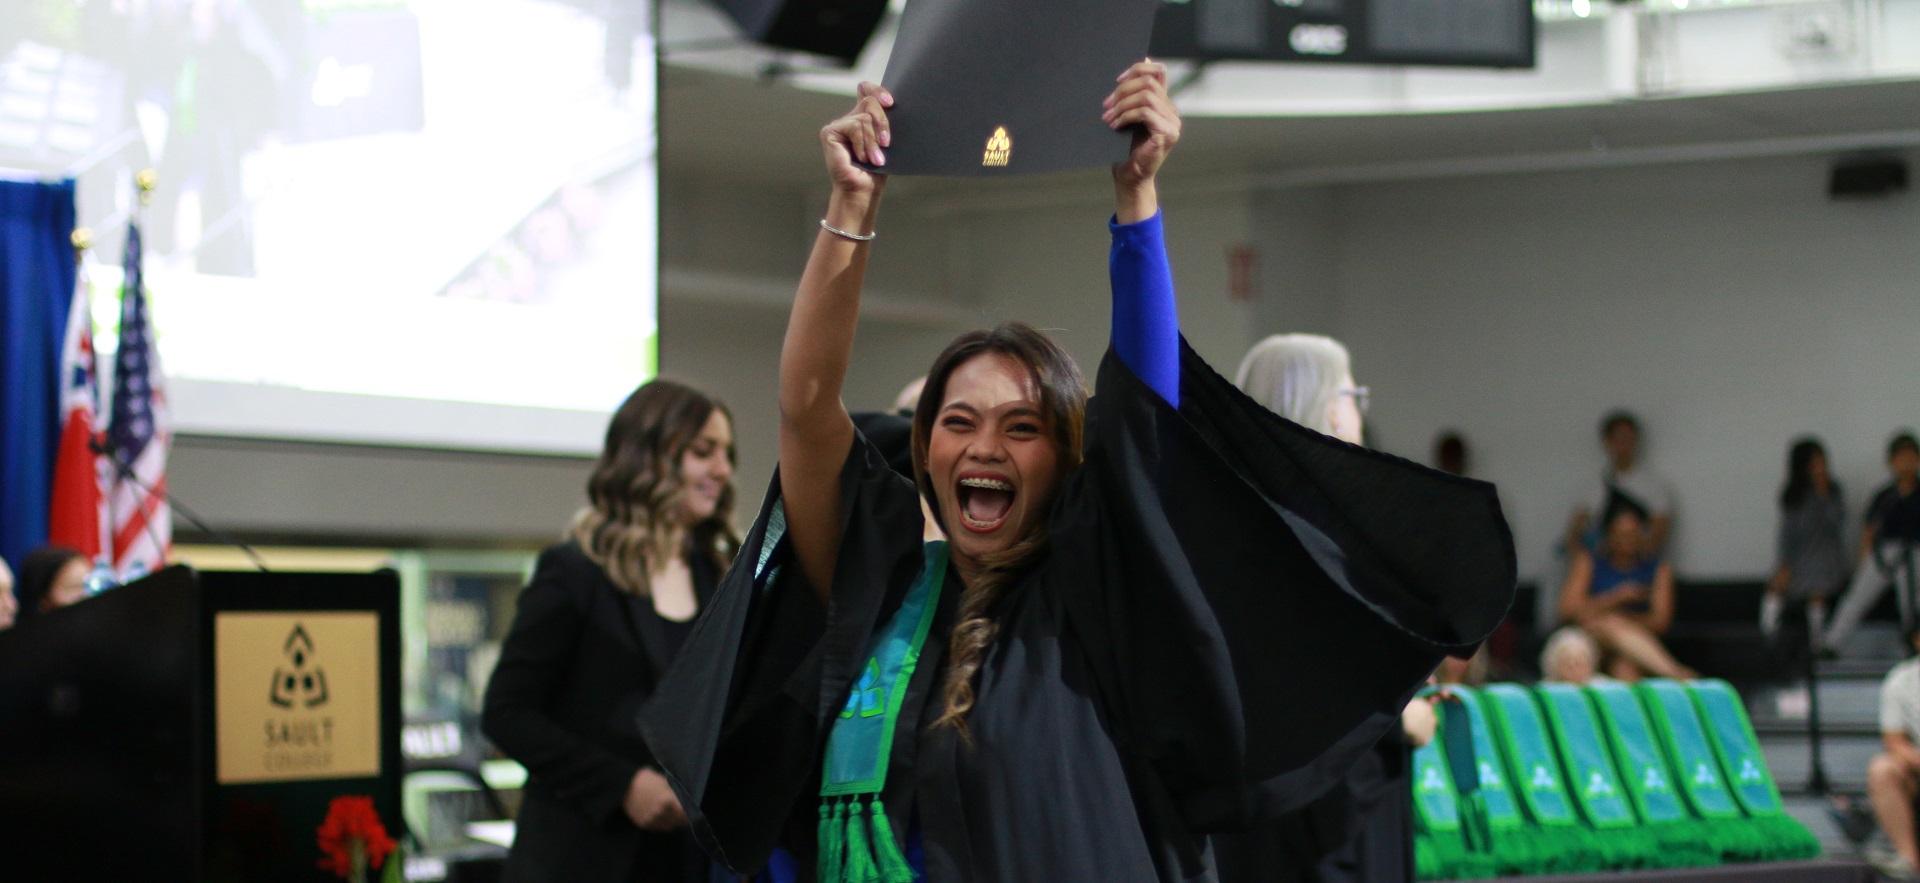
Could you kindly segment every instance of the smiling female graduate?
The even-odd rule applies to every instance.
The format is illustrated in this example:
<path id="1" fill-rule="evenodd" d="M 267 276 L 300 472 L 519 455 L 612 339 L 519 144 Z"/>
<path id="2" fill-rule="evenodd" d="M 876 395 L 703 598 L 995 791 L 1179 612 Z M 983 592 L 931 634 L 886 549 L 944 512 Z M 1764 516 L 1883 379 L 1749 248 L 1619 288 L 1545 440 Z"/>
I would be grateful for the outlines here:
<path id="1" fill-rule="evenodd" d="M 884 167 L 891 94 L 864 83 L 856 107 L 820 133 L 834 191 L 795 299 L 781 359 L 779 472 L 742 552 L 645 716 L 649 739 L 704 846 L 735 871 L 756 872 L 778 845 L 797 855 L 803 879 L 900 881 L 1186 880 L 1212 877 L 1205 834 L 1289 810 L 1325 791 L 1388 728 L 1443 654 L 1467 655 L 1507 610 L 1515 577 L 1511 541 L 1492 488 L 1350 445 L 1280 419 L 1211 370 L 1180 339 L 1161 230 L 1155 175 L 1181 133 L 1162 66 L 1144 61 L 1125 72 L 1105 105 L 1109 125 L 1134 130 L 1131 154 L 1113 169 L 1111 344 L 1090 401 L 1077 366 L 1050 338 L 1020 323 L 962 335 L 936 358 L 912 425 L 916 489 L 856 432 L 840 399 L 884 179 L 854 162 Z M 922 496 L 950 541 L 923 542 Z"/>

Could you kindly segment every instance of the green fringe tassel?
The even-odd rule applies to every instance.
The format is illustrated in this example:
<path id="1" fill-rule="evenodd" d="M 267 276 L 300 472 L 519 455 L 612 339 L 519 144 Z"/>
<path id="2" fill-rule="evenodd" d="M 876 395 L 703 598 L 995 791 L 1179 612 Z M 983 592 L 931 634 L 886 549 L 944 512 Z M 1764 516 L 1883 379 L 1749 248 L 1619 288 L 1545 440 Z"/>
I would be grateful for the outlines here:
<path id="1" fill-rule="evenodd" d="M 1727 862 L 1777 861 L 1818 857 L 1818 840 L 1792 817 L 1780 814 L 1750 818 L 1679 821 L 1600 831 L 1583 826 L 1529 826 L 1491 831 L 1491 850 L 1482 853 L 1469 843 L 1476 837 L 1469 822 L 1460 833 L 1423 832 L 1414 839 L 1416 878 L 1422 880 L 1463 879 L 1496 876 L 1709 866 Z M 1462 812 L 1464 823 L 1473 813 Z"/>
<path id="2" fill-rule="evenodd" d="M 1818 839 L 1799 822 L 1784 813 L 1749 818 L 1748 822 L 1758 831 L 1771 848 L 1769 858 L 1775 860 L 1817 858 L 1821 853 Z"/>
<path id="3" fill-rule="evenodd" d="M 1770 842 L 1760 827 L 1753 824 L 1754 820 L 1743 818 L 1701 820 L 1698 824 L 1702 832 L 1702 840 L 1725 861 L 1736 862 L 1770 861 L 1776 851 L 1776 845 Z"/>
<path id="4" fill-rule="evenodd" d="M 844 803 L 822 803 L 821 808 L 821 821 L 818 833 L 819 852 L 818 865 L 820 883 L 839 883 L 843 876 L 843 847 L 846 841 L 846 807 Z"/>
<path id="5" fill-rule="evenodd" d="M 1490 854 L 1468 850 L 1463 840 L 1455 833 L 1431 832 L 1416 838 L 1415 845 L 1416 876 L 1420 879 L 1473 879 L 1495 877 L 1499 872 L 1496 862 Z"/>
<path id="6" fill-rule="evenodd" d="M 1430 880 L 1439 879 L 1441 875 L 1441 867 L 1429 834 L 1416 834 L 1413 842 L 1415 873 L 1416 880 Z"/>
<path id="7" fill-rule="evenodd" d="M 844 879 L 850 883 L 878 883 L 881 879 L 880 872 L 875 863 L 868 835 L 868 827 L 863 804 L 856 798 L 852 803 L 847 820 L 847 855 L 844 870 Z"/>
<path id="8" fill-rule="evenodd" d="M 1701 827 L 1693 820 L 1646 824 L 1643 828 L 1656 843 L 1658 867 L 1667 868 L 1698 867 L 1716 865 L 1721 862 L 1721 857 L 1702 835 Z"/>
<path id="9" fill-rule="evenodd" d="M 894 837 L 892 828 L 881 801 L 876 797 L 870 805 L 872 836 L 881 882 L 886 883 L 913 883 L 915 878 L 912 868 Z"/>
<path id="10" fill-rule="evenodd" d="M 1497 830 L 1494 834 L 1492 856 L 1501 875 L 1524 875 L 1583 870 L 1596 863 L 1585 853 L 1586 843 L 1555 835 L 1554 831 L 1531 826 Z"/>
<path id="11" fill-rule="evenodd" d="M 1491 827 L 1490 812 L 1485 793 L 1477 789 L 1464 797 L 1459 806 L 1459 817 L 1465 846 L 1469 852 L 1490 854 L 1494 851 L 1495 837 Z"/>

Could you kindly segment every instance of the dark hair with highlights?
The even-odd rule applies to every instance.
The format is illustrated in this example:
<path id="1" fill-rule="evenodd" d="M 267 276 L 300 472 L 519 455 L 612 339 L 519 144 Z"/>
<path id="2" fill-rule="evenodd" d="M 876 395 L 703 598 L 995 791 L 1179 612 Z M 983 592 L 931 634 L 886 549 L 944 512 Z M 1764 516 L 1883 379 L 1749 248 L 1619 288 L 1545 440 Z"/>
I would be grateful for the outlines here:
<path id="1" fill-rule="evenodd" d="M 680 469 L 681 460 L 716 411 L 731 419 L 731 413 L 716 399 L 683 384 L 656 379 L 638 388 L 626 399 L 610 421 L 603 449 L 586 485 L 590 504 L 576 515 L 568 532 L 620 590 L 647 597 L 653 565 L 678 554 L 704 554 L 724 571 L 741 542 L 730 523 L 735 493 L 730 483 L 712 515 L 687 529 L 683 548 L 669 548 L 676 531 L 672 522 L 683 505 L 685 488 Z"/>
<path id="2" fill-rule="evenodd" d="M 991 329 L 969 332 L 955 339 L 934 361 L 912 420 L 912 449 L 915 480 L 922 495 L 935 504 L 939 493 L 926 472 L 930 440 L 950 376 L 962 365 L 983 354 L 1002 354 L 1028 367 L 1040 398 L 1039 409 L 1048 419 L 1053 440 L 1059 452 L 1062 476 L 1081 463 L 1087 385 L 1076 363 L 1054 340 L 1025 323 L 1009 322 Z M 1034 523 L 1011 547 L 981 562 L 984 568 L 975 583 L 964 587 L 950 639 L 944 690 L 945 709 L 933 726 L 949 726 L 969 738 L 965 720 L 974 703 L 974 680 L 983 657 L 997 635 L 998 625 L 991 610 L 1013 581 L 1046 553 L 1049 539 L 1045 522 Z M 937 521 L 941 507 L 932 505 Z"/>

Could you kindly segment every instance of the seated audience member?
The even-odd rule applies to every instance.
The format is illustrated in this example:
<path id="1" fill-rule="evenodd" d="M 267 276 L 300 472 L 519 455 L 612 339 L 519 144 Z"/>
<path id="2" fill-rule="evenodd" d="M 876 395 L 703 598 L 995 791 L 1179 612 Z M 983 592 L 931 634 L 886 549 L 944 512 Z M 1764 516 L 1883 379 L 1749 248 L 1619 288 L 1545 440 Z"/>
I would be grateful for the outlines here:
<path id="1" fill-rule="evenodd" d="M 1808 605 L 1810 622 L 1822 623 L 1826 600 L 1837 592 L 1846 576 L 1845 509 L 1841 489 L 1832 479 L 1825 450 L 1818 440 L 1807 438 L 1796 441 L 1790 449 L 1787 479 L 1779 499 L 1780 514 L 1774 567 L 1763 597 L 1760 616 L 1762 632 L 1771 637 L 1777 630 L 1782 610 L 1787 600 Z"/>
<path id="2" fill-rule="evenodd" d="M 1582 504 L 1570 520 L 1564 541 L 1569 560 L 1578 547 L 1595 548 L 1601 542 L 1604 525 L 1593 525 L 1593 516 L 1604 511 L 1615 495 L 1625 496 L 1647 514 L 1643 519 L 1651 554 L 1665 554 L 1672 527 L 1673 495 L 1670 483 L 1661 475 L 1642 464 L 1640 454 L 1641 431 L 1637 418 L 1628 411 L 1616 410 L 1603 417 L 1601 436 L 1607 460 L 1599 485 L 1591 494 L 1592 505 Z"/>
<path id="3" fill-rule="evenodd" d="M 40 614 L 77 603 L 87 597 L 87 577 L 91 568 L 86 556 L 70 547 L 46 546 L 28 553 L 21 561 L 17 593 L 17 615 L 19 621 L 24 622 Z"/>
<path id="4" fill-rule="evenodd" d="M 1434 447 L 1433 464 L 1435 468 L 1453 475 L 1462 476 L 1468 475 L 1469 463 L 1468 449 L 1465 440 L 1458 432 L 1446 431 L 1437 438 Z"/>
<path id="5" fill-rule="evenodd" d="M 1892 480 L 1875 494 L 1869 503 L 1854 577 L 1824 636 L 1824 645 L 1830 650 L 1839 651 L 1845 640 L 1889 585 L 1895 586 L 1904 629 L 1915 623 L 1909 590 L 1913 588 L 1915 574 L 1911 573 L 1915 558 L 1920 556 L 1920 444 L 1910 432 L 1893 437 L 1887 448 L 1887 464 Z"/>
<path id="6" fill-rule="evenodd" d="M 1578 627 L 1566 626 L 1555 631 L 1548 639 L 1540 657 L 1542 680 L 1552 682 L 1582 684 L 1593 682 L 1599 675 L 1600 651 L 1593 639 Z"/>
<path id="7" fill-rule="evenodd" d="M 0 559 L 0 630 L 11 628 L 15 622 L 17 610 L 17 604 L 14 594 L 14 575 L 4 559 Z"/>
<path id="8" fill-rule="evenodd" d="M 1883 874 L 1897 880 L 1920 880 L 1920 848 L 1916 847 L 1916 801 L 1920 801 L 1920 657 L 1911 656 L 1890 670 L 1882 685 L 1879 709 L 1879 724 L 1884 751 L 1871 760 L 1868 767 L 1868 796 L 1881 828 L 1893 846 L 1894 853 L 1871 856 Z M 1910 651 L 1920 651 L 1920 629 L 1908 628 L 1905 639 Z"/>
<path id="9" fill-rule="evenodd" d="M 1644 510 L 1623 495 L 1616 495 L 1604 510 L 1602 543 L 1594 552 L 1579 547 L 1571 563 L 1560 601 L 1561 618 L 1591 634 L 1608 656 L 1607 671 L 1617 679 L 1629 681 L 1648 675 L 1675 678 L 1692 678 L 1696 673 L 1678 663 L 1661 644 L 1660 637 L 1670 627 L 1674 608 L 1674 584 L 1671 565 L 1651 551 Z"/>

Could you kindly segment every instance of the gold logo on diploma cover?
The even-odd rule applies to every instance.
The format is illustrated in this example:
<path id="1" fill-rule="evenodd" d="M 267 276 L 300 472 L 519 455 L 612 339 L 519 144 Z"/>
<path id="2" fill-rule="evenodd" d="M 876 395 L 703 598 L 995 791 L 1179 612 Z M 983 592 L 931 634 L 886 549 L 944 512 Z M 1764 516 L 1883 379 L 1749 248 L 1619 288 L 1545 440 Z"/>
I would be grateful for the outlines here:
<path id="1" fill-rule="evenodd" d="M 1006 128 L 1002 126 L 996 128 L 986 143 L 982 165 L 986 167 L 1004 167 L 1009 164 L 1012 145 L 1011 139 Z"/>

